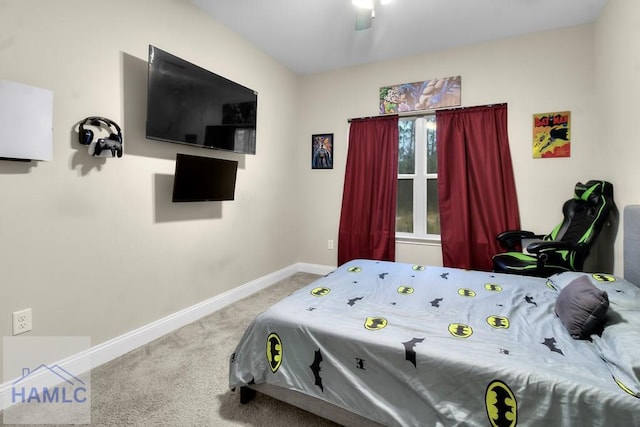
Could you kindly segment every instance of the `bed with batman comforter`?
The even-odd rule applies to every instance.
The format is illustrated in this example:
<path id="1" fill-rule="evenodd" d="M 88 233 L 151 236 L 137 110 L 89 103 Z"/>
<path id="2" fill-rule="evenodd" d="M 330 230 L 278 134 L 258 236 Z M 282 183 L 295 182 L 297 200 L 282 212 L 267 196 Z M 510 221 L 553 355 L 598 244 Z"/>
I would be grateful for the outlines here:
<path id="1" fill-rule="evenodd" d="M 535 425 L 580 425 L 623 426 L 640 425 L 640 289 L 618 277 L 604 274 L 562 273 L 546 279 L 457 269 L 355 259 L 289 296 L 257 316 L 242 337 L 230 361 L 230 388 L 287 390 L 302 399 L 355 414 L 359 419 L 389 426 L 491 425 L 496 426 Z"/>

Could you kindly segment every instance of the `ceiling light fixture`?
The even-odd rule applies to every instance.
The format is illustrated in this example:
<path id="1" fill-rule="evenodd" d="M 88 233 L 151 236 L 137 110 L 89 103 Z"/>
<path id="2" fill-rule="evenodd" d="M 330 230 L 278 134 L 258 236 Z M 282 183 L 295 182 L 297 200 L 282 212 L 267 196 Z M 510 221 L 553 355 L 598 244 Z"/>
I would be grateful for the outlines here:
<path id="1" fill-rule="evenodd" d="M 352 0 L 352 4 L 358 8 L 360 9 L 373 10 L 374 8 L 374 0 Z M 384 1 L 388 1 L 390 0 L 386 0 Z"/>
<path id="2" fill-rule="evenodd" d="M 356 12 L 356 16 L 355 29 L 356 31 L 360 31 L 368 29 L 371 27 L 373 19 L 375 18 L 375 13 L 374 9 L 358 8 Z"/>
<path id="3" fill-rule="evenodd" d="M 374 0 L 352 0 L 352 4 L 357 8 L 356 15 L 356 22 L 355 27 L 356 31 L 359 31 L 367 29 L 371 27 L 373 19 L 375 18 L 375 11 Z M 389 4 L 393 0 L 379 0 L 381 5 L 385 5 Z"/>
<path id="4" fill-rule="evenodd" d="M 373 10 L 374 8 L 374 0 L 352 0 L 352 4 L 357 7 L 361 9 Z M 380 0 L 380 5 L 385 5 L 389 4 L 394 0 Z"/>

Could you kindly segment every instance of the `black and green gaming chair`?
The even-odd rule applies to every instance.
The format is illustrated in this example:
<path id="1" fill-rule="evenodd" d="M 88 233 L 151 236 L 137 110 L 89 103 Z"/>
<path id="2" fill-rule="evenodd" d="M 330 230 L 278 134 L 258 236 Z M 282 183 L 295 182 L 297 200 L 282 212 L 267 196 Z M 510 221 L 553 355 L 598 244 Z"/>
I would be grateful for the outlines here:
<path id="1" fill-rule="evenodd" d="M 564 221 L 557 225 L 549 235 L 539 235 L 529 231 L 518 230 L 503 232 L 497 236 L 500 245 L 508 251 L 493 256 L 493 271 L 498 272 L 543 277 L 566 271 L 584 271 L 585 263 L 596 243 L 600 234 L 605 235 L 607 242 L 603 243 L 611 248 L 605 251 L 599 246 L 597 252 L 607 252 L 611 252 L 611 259 L 606 261 L 606 266 L 602 268 L 603 262 L 591 262 L 589 271 L 593 272 L 612 273 L 613 265 L 612 259 L 614 234 L 617 227 L 617 211 L 613 197 L 613 187 L 611 182 L 592 180 L 584 184 L 577 182 L 573 199 L 566 201 L 563 206 Z M 526 247 L 526 254 L 519 250 L 523 239 L 534 239 Z M 600 233 L 606 227 L 608 233 Z"/>

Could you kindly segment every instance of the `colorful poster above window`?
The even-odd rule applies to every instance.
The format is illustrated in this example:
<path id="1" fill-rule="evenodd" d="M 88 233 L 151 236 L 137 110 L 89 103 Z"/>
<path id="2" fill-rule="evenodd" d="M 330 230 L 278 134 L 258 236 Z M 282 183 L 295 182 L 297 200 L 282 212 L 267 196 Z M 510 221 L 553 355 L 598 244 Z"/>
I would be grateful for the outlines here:
<path id="1" fill-rule="evenodd" d="M 570 157 L 570 111 L 560 112 L 533 114 L 533 158 L 549 158 Z"/>
<path id="2" fill-rule="evenodd" d="M 439 108 L 461 106 L 461 76 L 454 76 L 445 78 L 381 87 L 379 94 L 380 114 L 394 114 L 414 111 L 431 110 Z"/>
<path id="3" fill-rule="evenodd" d="M 333 134 L 314 134 L 312 137 L 312 148 L 311 152 L 312 156 L 312 169 L 333 169 Z"/>

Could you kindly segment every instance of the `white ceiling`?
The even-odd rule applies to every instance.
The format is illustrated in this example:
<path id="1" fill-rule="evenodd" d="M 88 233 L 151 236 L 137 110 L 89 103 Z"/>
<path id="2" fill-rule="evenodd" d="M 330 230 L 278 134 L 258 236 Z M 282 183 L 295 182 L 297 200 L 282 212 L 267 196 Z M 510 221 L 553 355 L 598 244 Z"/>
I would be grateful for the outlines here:
<path id="1" fill-rule="evenodd" d="M 593 22 L 604 7 L 606 0 L 394 0 L 391 4 L 382 5 L 376 0 L 375 17 L 371 29 L 355 31 L 355 9 L 350 0 L 191 0 L 195 5 L 298 74 L 309 74 L 439 50 L 464 45 Z"/>

